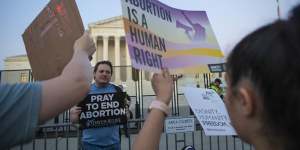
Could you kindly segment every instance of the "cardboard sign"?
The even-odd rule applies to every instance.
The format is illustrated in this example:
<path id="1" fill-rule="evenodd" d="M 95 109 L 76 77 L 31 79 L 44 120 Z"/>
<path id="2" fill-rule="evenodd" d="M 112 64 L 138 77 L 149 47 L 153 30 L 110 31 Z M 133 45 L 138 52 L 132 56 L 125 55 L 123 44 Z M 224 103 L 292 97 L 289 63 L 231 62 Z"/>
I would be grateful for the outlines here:
<path id="1" fill-rule="evenodd" d="M 167 118 L 165 121 L 165 132 L 168 133 L 175 133 L 190 132 L 194 132 L 195 130 L 195 121 L 194 117 L 182 117 L 180 118 Z"/>
<path id="2" fill-rule="evenodd" d="M 77 39 L 82 35 L 84 31 L 84 27 L 76 4 L 75 0 L 51 0 L 38 16 L 34 20 L 26 30 L 23 34 L 23 39 L 35 80 L 46 80 L 60 75 L 63 69 L 72 57 L 73 53 L 73 45 L 76 39 Z"/>
<path id="3" fill-rule="evenodd" d="M 124 26 L 129 53 L 131 58 L 132 66 L 137 69 L 140 69 L 152 72 L 159 72 L 163 68 L 168 68 L 172 74 L 185 73 L 189 73 L 210 72 L 209 68 L 207 64 L 219 64 L 225 62 L 223 53 L 220 48 L 205 11 L 187 11 L 173 8 L 162 3 L 157 0 L 146 0 L 142 1 L 126 0 L 121 0 L 124 19 Z"/>
<path id="4" fill-rule="evenodd" d="M 124 92 L 119 92 L 115 93 L 94 94 L 90 94 L 77 106 L 82 107 L 82 111 L 79 116 L 79 121 L 83 128 L 96 128 L 100 127 L 111 126 L 119 124 L 123 124 L 127 122 L 126 110 L 125 103 L 125 99 L 126 93 Z"/>
<path id="5" fill-rule="evenodd" d="M 236 135 L 236 133 L 233 127 L 232 127 L 230 119 L 227 111 L 225 105 L 220 97 L 214 90 L 210 89 L 195 88 L 189 87 L 185 87 L 184 89 L 183 87 L 184 94 L 191 108 L 202 126 L 204 131 L 206 135 Z"/>

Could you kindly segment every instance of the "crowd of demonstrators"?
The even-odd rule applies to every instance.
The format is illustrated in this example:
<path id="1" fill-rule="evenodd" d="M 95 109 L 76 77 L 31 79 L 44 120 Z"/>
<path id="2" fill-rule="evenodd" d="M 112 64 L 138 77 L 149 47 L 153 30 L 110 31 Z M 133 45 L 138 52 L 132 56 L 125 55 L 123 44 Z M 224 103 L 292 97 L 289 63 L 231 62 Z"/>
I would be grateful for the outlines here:
<path id="1" fill-rule="evenodd" d="M 260 28 L 255 31 L 244 38 L 234 48 L 227 60 L 227 73 L 226 75 L 227 87 L 225 99 L 225 104 L 233 125 L 241 139 L 253 145 L 256 150 L 297 150 L 300 146 L 300 130 L 299 126 L 300 122 L 300 98 L 299 94 L 300 88 L 300 20 L 300 5 L 293 10 L 293 15 L 287 20 L 278 20 L 273 23 Z M 166 118 L 167 107 L 171 99 L 173 82 L 171 77 L 165 70 L 162 74 L 154 74 L 152 81 L 153 88 L 156 94 L 155 107 L 153 107 L 143 127 L 136 138 L 133 145 L 134 150 L 138 150 L 142 149 L 149 150 L 158 149 L 161 134 L 163 130 L 164 119 Z"/>
<path id="2" fill-rule="evenodd" d="M 119 125 L 115 125 L 113 126 L 94 128 L 83 129 L 82 134 L 82 141 L 83 149 L 86 150 L 98 150 L 105 149 L 120 150 L 121 148 L 120 142 Z M 122 91 L 119 87 L 111 83 L 110 83 L 113 71 L 112 65 L 110 61 L 100 61 L 95 65 L 94 70 L 94 79 L 95 83 L 91 84 L 89 94 L 98 94 L 111 93 L 115 93 L 120 90 L 121 91 Z M 71 121 L 76 124 L 79 120 L 79 114 L 81 113 L 82 109 L 81 107 L 75 106 L 71 109 L 70 113 Z"/>
<path id="3" fill-rule="evenodd" d="M 90 63 L 88 57 L 92 55 L 96 49 L 94 44 L 88 33 L 84 33 L 74 44 L 74 53 L 72 58 L 68 64 L 65 67 L 59 76 L 49 80 L 30 83 L 4 84 L 0 84 L 0 118 L 1 122 L 0 127 L 0 149 L 6 149 L 15 145 L 30 141 L 34 136 L 37 125 L 42 124 L 48 120 L 73 106 L 75 104 L 81 101 L 86 95 L 89 89 L 89 86 L 92 80 L 92 68 Z"/>
<path id="4" fill-rule="evenodd" d="M 253 145 L 256 150 L 297 150 L 300 146 L 300 99 L 299 95 L 300 85 L 300 5 L 293 10 L 293 15 L 287 20 L 280 20 L 260 28 L 242 39 L 234 48 L 228 58 L 226 66 L 227 70 L 226 76 L 227 88 L 224 101 L 233 125 L 241 139 Z M 88 94 L 99 93 L 111 93 L 117 91 L 116 87 L 110 83 L 112 72 L 112 64 L 108 61 L 102 61 L 97 63 L 94 69 L 94 77 L 95 83 L 91 84 L 92 76 L 91 65 L 88 58 L 95 50 L 95 46 L 90 36 L 86 33 L 74 43 L 74 54 L 71 60 L 64 69 L 61 75 L 50 80 L 23 84 L 0 84 L 0 117 L 2 121 L 0 127 L 0 136 L 5 138 L 0 138 L 0 147 L 4 149 L 28 141 L 33 137 L 37 125 L 42 123 L 78 103 Z M 159 149 L 160 136 L 163 131 L 164 120 L 168 116 L 170 103 L 175 79 L 170 75 L 167 69 L 163 69 L 162 73 L 154 74 L 151 81 L 157 99 L 152 101 L 149 114 L 141 130 L 135 139 L 133 146 L 133 150 L 148 150 Z M 107 149 L 120 150 L 119 125 L 109 127 L 84 129 L 82 140 L 84 149 Z M 77 121 L 82 108 L 74 106 L 71 110 L 71 118 L 73 122 Z M 185 147 L 193 149 L 193 147 Z"/>

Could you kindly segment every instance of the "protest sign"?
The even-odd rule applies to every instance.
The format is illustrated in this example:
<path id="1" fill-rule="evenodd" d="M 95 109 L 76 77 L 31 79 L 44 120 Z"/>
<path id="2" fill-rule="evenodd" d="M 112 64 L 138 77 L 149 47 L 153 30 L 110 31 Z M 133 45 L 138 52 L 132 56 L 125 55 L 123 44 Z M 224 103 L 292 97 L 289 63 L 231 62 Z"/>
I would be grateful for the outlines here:
<path id="1" fill-rule="evenodd" d="M 168 69 L 172 74 L 183 73 L 189 73 L 210 72 L 209 68 L 207 64 L 219 64 L 224 63 L 224 57 L 223 53 L 220 49 L 205 11 L 189 11 L 176 9 L 168 6 L 156 0 L 121 0 L 124 19 L 124 25 L 126 36 L 126 40 L 133 68 L 140 69 L 152 72 L 159 72 L 163 67 Z"/>
<path id="2" fill-rule="evenodd" d="M 82 107 L 82 111 L 79 116 L 79 121 L 82 126 L 82 128 L 93 128 L 109 126 L 120 124 L 123 124 L 127 122 L 125 102 L 125 97 L 126 93 L 122 92 L 118 92 L 116 93 L 112 93 L 94 94 L 90 94 L 77 106 Z"/>
<path id="3" fill-rule="evenodd" d="M 47 5 L 34 20 L 26 30 L 23 34 L 23 39 L 35 80 L 46 80 L 60 75 L 63 69 L 72 57 L 73 53 L 73 45 L 76 39 L 77 39 L 83 34 L 84 30 L 83 24 L 76 4 L 75 0 L 51 0 Z"/>
<path id="4" fill-rule="evenodd" d="M 175 133 L 190 132 L 194 132 L 195 130 L 195 120 L 193 116 L 191 117 L 179 117 L 167 118 L 165 121 L 165 132 L 170 134 L 171 133 Z"/>
<path id="5" fill-rule="evenodd" d="M 204 131 L 206 135 L 236 135 L 236 133 L 233 127 L 232 127 L 230 119 L 228 113 L 222 100 L 219 96 L 214 90 L 210 89 L 195 88 L 189 87 L 185 87 L 184 89 L 183 87 L 184 94 L 191 108 L 202 126 Z"/>

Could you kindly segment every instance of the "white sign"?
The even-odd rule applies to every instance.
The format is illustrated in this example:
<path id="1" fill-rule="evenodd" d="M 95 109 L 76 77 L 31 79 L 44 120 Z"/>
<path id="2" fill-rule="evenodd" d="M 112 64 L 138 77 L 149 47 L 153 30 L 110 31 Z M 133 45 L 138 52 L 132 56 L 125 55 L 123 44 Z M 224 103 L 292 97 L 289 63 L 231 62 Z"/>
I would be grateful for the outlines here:
<path id="1" fill-rule="evenodd" d="M 232 127 L 230 119 L 228 113 L 222 100 L 219 96 L 214 90 L 210 89 L 206 89 L 189 87 L 185 87 L 184 89 L 183 87 L 184 94 L 190 106 L 203 128 L 206 135 L 236 135 L 236 133 L 233 127 Z"/>
<path id="2" fill-rule="evenodd" d="M 167 118 L 165 121 L 165 132 L 168 133 L 172 133 L 189 132 L 193 132 L 195 129 L 195 121 L 194 117 L 188 117 L 186 118 Z"/>

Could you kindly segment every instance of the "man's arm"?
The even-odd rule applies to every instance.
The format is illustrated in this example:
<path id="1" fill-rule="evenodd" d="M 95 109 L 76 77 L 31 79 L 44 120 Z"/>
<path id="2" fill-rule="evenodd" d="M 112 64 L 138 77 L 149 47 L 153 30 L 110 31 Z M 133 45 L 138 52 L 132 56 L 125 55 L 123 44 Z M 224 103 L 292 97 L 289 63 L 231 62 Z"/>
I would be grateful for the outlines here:
<path id="1" fill-rule="evenodd" d="M 61 75 L 55 78 L 42 82 L 42 96 L 41 107 L 39 117 L 39 123 L 42 123 L 47 120 L 59 114 L 65 110 L 73 106 L 81 101 L 85 97 L 88 92 L 90 84 L 92 80 L 92 68 L 88 58 L 90 56 L 94 53 L 95 49 L 95 45 L 87 32 L 74 43 L 74 53 L 72 58 L 70 62 L 66 66 L 63 71 Z"/>

